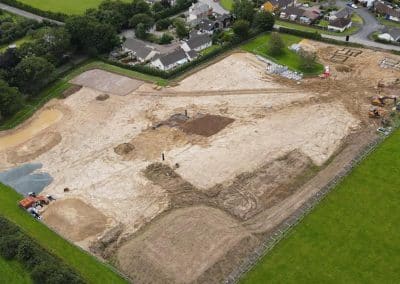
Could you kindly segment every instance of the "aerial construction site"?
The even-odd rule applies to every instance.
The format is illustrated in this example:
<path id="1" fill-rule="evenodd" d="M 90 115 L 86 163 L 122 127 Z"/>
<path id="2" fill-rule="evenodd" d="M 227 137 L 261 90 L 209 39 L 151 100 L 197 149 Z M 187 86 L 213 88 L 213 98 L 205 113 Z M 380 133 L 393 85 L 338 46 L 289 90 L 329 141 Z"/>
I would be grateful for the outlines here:
<path id="1" fill-rule="evenodd" d="M 266 63 L 249 53 L 236 51 L 221 57 L 163 88 L 150 83 L 96 69 L 81 74 L 71 81 L 75 86 L 64 98 L 52 100 L 20 127 L 0 134 L 0 170 L 4 172 L 28 164 L 41 164 L 39 172 L 49 174 L 51 180 L 41 194 L 56 198 L 40 212 L 43 222 L 67 239 L 100 258 L 108 261 L 135 283 L 218 283 L 224 280 L 282 223 L 332 179 L 367 145 L 379 135 L 376 131 L 395 109 L 396 102 L 388 99 L 399 96 L 400 83 L 399 56 L 360 48 L 348 48 L 303 40 L 300 44 L 311 46 L 317 53 L 319 62 L 329 67 L 330 76 L 291 80 L 266 72 Z"/>

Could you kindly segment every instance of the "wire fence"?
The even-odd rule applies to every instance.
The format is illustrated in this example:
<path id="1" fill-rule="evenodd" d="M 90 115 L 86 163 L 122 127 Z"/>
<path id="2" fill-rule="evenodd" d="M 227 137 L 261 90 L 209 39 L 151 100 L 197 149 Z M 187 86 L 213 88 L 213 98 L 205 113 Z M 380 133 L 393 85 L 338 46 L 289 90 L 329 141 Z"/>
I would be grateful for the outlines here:
<path id="1" fill-rule="evenodd" d="M 258 248 L 245 259 L 240 266 L 231 273 L 227 278 L 224 283 L 229 284 L 237 283 L 243 276 L 269 252 L 277 245 L 279 241 L 283 239 L 288 233 L 294 227 L 308 214 L 313 210 L 315 206 L 321 202 L 327 195 L 330 192 L 352 171 L 352 169 L 368 156 L 387 136 L 379 136 L 366 146 L 334 177 L 312 197 L 301 206 L 274 230 L 274 232 L 267 237 Z"/>

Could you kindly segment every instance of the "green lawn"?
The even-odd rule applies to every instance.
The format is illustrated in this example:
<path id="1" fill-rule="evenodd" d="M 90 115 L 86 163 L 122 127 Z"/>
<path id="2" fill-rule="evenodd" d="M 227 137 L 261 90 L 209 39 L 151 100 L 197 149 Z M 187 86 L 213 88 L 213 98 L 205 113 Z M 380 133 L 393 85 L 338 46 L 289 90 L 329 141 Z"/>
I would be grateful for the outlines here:
<path id="1" fill-rule="evenodd" d="M 400 260 L 400 173 L 400 130 L 398 130 L 365 160 L 332 192 L 283 240 L 255 266 L 242 281 L 242 283 L 400 283 L 400 272 L 399 268 Z"/>
<path id="2" fill-rule="evenodd" d="M 0 184 L 0 214 L 9 220 L 20 226 L 23 231 L 38 242 L 41 246 L 60 258 L 68 265 L 76 271 L 89 283 L 127 283 L 126 281 L 92 256 L 71 244 L 49 229 L 42 223 L 34 219 L 17 206 L 17 201 L 21 200 L 21 196 L 12 189 Z M 12 278 L 14 274 L 18 274 L 21 280 L 15 283 L 27 283 L 27 275 L 20 269 L 22 269 L 16 262 L 6 262 L 0 259 L 0 283 L 4 274 L 7 277 Z M 11 283 L 7 281 L 3 283 Z M 1 273 L 3 270 L 5 274 Z"/>
<path id="3" fill-rule="evenodd" d="M 390 27 L 395 27 L 400 28 L 400 22 L 390 21 L 392 20 L 386 20 L 386 19 L 382 17 L 379 17 L 377 18 L 380 24 Z"/>
<path id="4" fill-rule="evenodd" d="M 280 34 L 286 46 L 283 54 L 276 57 L 272 57 L 267 54 L 267 45 L 271 34 L 267 34 L 260 36 L 247 43 L 241 47 L 243 50 L 257 54 L 269 59 L 279 64 L 286 65 L 291 69 L 297 71 L 303 72 L 300 67 L 300 57 L 294 52 L 288 49 L 288 46 L 300 42 L 302 38 L 293 35 L 285 34 Z M 316 75 L 322 73 L 324 67 L 320 64 L 317 64 L 313 70 L 303 73 L 306 75 Z"/>
<path id="5" fill-rule="evenodd" d="M 66 14 L 83 14 L 84 11 L 89 8 L 95 8 L 104 0 L 17 0 L 20 2 L 34 7 L 40 9 L 44 11 L 59 12 Z M 130 0 L 121 0 L 126 2 L 130 2 Z"/>
<path id="6" fill-rule="evenodd" d="M 29 273 L 25 271 L 21 264 L 20 264 L 16 261 L 7 261 L 0 257 L 0 273 L 1 279 L 0 283 L 15 284 L 31 284 L 32 282 Z"/>
<path id="7" fill-rule="evenodd" d="M 85 71 L 96 68 L 105 70 L 127 76 L 146 81 L 155 83 L 164 86 L 168 84 L 167 80 L 157 77 L 148 75 L 122 68 L 99 61 L 91 61 L 83 65 L 70 71 L 66 76 L 58 80 L 50 86 L 41 92 L 41 94 L 34 99 L 26 103 L 24 107 L 16 114 L 0 123 L 0 131 L 10 129 L 15 127 L 30 117 L 47 102 L 51 99 L 58 97 L 67 89 L 72 85 L 69 82 L 71 79 Z"/>
<path id="8" fill-rule="evenodd" d="M 220 0 L 220 5 L 225 9 L 229 11 L 232 10 L 233 4 L 233 0 Z"/>
<path id="9" fill-rule="evenodd" d="M 31 41 L 32 41 L 32 36 L 28 35 L 30 36 L 26 36 L 21 38 L 17 40 L 12 43 L 7 44 L 0 46 L 0 52 L 4 52 L 8 47 L 9 46 L 14 44 L 18 47 L 24 43 Z"/>

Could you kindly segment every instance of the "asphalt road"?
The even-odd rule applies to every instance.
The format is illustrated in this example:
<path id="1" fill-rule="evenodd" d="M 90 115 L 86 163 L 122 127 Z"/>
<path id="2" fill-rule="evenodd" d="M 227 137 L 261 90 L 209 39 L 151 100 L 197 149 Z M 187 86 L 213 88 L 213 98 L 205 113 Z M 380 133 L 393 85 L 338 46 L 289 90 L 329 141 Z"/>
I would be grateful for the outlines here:
<path id="1" fill-rule="evenodd" d="M 0 9 L 3 10 L 7 11 L 14 14 L 19 15 L 26 18 L 36 20 L 40 22 L 41 22 L 44 20 L 60 25 L 64 25 L 64 23 L 47 18 L 45 18 L 29 12 L 1 3 L 0 4 Z"/>

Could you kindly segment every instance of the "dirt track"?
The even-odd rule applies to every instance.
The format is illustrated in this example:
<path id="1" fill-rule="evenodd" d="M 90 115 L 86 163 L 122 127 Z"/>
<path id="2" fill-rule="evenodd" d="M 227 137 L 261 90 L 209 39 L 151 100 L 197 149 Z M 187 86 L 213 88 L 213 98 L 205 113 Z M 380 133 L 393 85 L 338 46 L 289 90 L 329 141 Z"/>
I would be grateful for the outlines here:
<path id="1" fill-rule="evenodd" d="M 55 195 L 59 199 L 45 211 L 45 221 L 62 234 L 86 249 L 97 247 L 96 253 L 111 260 L 117 260 L 116 265 L 138 283 L 156 283 L 221 282 L 259 242 L 258 235 L 268 233 L 323 185 L 375 135 L 368 130 L 376 128 L 377 122 L 368 119 L 369 98 L 379 92 L 376 88 L 380 78 L 385 77 L 387 84 L 400 77 L 400 72 L 381 68 L 377 65 L 386 54 L 365 50 L 355 57 L 350 57 L 343 63 L 332 63 L 331 58 L 337 47 L 311 42 L 317 50 L 322 62 L 330 65 L 333 77 L 327 80 L 307 79 L 300 84 L 264 74 L 265 66 L 252 55 L 244 53 L 234 54 L 186 78 L 176 86 L 157 91 L 150 84 L 133 82 L 125 85 L 132 89 L 120 88 L 117 82 L 126 82 L 126 78 L 102 73 L 102 84 L 107 87 L 108 99 L 101 101 L 96 98 L 105 92 L 85 87 L 62 100 L 53 100 L 47 106 L 62 112 L 62 119 L 50 124 L 16 146 L 0 151 L 1 169 L 5 169 L 27 162 L 42 162 L 44 170 L 52 175 L 54 181 L 43 193 Z M 108 244 L 96 245 L 113 228 L 117 228 L 121 228 Z M 0 135 L 0 139 L 30 127 L 41 112 L 18 129 Z M 95 81 L 97 72 L 89 72 L 79 77 L 85 86 Z M 221 116 L 225 121 L 219 125 Z M 183 117 L 186 109 L 188 117 Z"/>

